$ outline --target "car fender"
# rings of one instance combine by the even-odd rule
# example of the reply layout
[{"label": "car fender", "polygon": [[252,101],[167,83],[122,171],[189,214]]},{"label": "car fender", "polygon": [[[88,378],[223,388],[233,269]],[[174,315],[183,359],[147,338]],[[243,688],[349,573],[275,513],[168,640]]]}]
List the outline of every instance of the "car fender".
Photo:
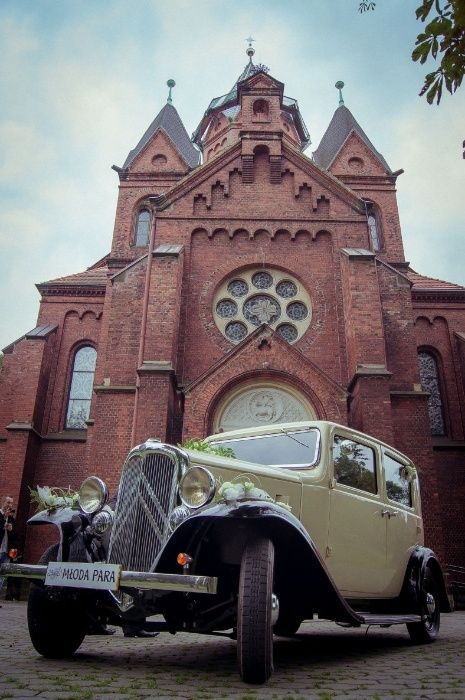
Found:
[{"label": "car fender", "polygon": [[418,610],[420,607],[422,584],[425,572],[428,567],[432,570],[439,590],[440,608],[441,612],[447,613],[452,611],[443,573],[438,559],[433,550],[423,546],[416,546],[411,552],[407,567],[401,596],[405,604],[410,607],[414,605]]},{"label": "car fender", "polygon": [[293,607],[302,611],[308,611],[312,608],[318,609],[320,615],[331,619],[356,625],[361,624],[361,618],[347,603],[338,590],[310,535],[299,520],[287,509],[273,502],[252,500],[247,500],[226,504],[218,504],[201,510],[187,518],[177,527],[163,548],[155,570],[180,572],[175,558],[182,551],[193,557],[192,572],[218,576],[218,560],[239,567],[244,547],[249,538],[256,535],[269,537],[273,542],[275,549],[275,574],[281,594],[292,603]]},{"label": "car fender", "polygon": [[59,546],[57,558],[58,561],[89,561],[83,534],[88,522],[86,518],[79,510],[66,506],[59,506],[59,507],[46,510],[40,511],[27,520],[27,525],[40,525],[51,524],[55,525],[59,533]]}]

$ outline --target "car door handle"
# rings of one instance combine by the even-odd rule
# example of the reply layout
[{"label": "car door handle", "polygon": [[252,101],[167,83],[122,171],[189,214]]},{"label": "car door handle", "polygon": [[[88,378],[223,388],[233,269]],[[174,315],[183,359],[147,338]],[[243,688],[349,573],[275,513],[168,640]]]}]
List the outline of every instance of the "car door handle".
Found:
[{"label": "car door handle", "polygon": [[389,519],[393,517],[397,517],[398,516],[398,512],[397,511],[383,510],[381,513],[382,517],[388,517]]}]

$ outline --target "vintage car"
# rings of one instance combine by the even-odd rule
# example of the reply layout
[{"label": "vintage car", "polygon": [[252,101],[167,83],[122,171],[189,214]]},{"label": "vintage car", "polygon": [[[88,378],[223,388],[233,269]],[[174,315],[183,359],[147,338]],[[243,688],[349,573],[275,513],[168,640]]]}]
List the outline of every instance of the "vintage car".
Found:
[{"label": "vintage car", "polygon": [[79,506],[50,508],[31,517],[29,524],[56,523],[60,535],[59,542],[46,551],[38,565],[3,565],[0,574],[22,576],[32,581],[28,605],[29,633],[35,649],[45,657],[65,657],[76,652],[86,634],[108,624],[136,630],[225,634],[237,640],[238,671],[246,683],[264,683],[273,671],[273,635],[294,635],[302,622],[317,616],[347,626],[406,624],[413,643],[433,642],[439,632],[440,612],[451,612],[441,568],[434,552],[423,546],[423,528],[417,471],[409,459],[386,444],[344,426],[322,421],[263,426],[214,435],[185,449],[150,439],[131,450],[124,464],[115,502],[109,501],[105,484],[97,476],[86,479],[79,490]]}]

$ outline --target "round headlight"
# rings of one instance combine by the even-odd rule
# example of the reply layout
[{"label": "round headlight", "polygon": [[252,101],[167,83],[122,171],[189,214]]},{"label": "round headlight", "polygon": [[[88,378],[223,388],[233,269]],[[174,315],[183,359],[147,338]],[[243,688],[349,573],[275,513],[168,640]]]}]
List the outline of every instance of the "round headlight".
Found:
[{"label": "round headlight", "polygon": [[93,517],[91,525],[93,532],[98,535],[103,535],[108,529],[112,525],[113,517],[111,513],[106,510],[102,510]]},{"label": "round headlight", "polygon": [[79,505],[82,511],[87,514],[91,514],[96,512],[104,506],[108,498],[108,491],[104,482],[97,477],[93,476],[85,479],[81,485],[79,491]]},{"label": "round headlight", "polygon": [[192,467],[186,471],[180,482],[179,489],[179,494],[182,502],[190,508],[198,508],[204,506],[212,500],[215,492],[215,480],[213,476],[208,470],[203,467]]}]

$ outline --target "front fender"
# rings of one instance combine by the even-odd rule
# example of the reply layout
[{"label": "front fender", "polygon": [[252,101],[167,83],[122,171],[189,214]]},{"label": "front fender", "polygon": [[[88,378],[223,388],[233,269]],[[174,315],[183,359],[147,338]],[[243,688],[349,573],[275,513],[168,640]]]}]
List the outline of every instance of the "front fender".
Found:
[{"label": "front fender", "polygon": [[32,516],[27,522],[28,525],[39,525],[52,524],[57,527],[59,534],[59,545],[57,561],[82,561],[86,562],[91,560],[88,550],[85,534],[85,529],[88,524],[88,519],[78,510],[65,505],[52,509],[41,511]]},{"label": "front fender", "polygon": [[275,583],[280,601],[287,601],[288,605],[303,613],[303,617],[313,609],[326,618],[357,625],[361,624],[361,619],[341,596],[311,537],[300,521],[286,509],[272,502],[251,500],[227,504],[220,504],[205,509],[191,516],[180,524],[166,544],[157,563],[156,571],[180,572],[175,560],[179,552],[186,552],[193,558],[192,572],[200,571],[204,574],[218,576],[220,589],[222,576],[238,575],[243,550],[248,539],[254,536],[266,536],[272,540],[275,548]]}]

